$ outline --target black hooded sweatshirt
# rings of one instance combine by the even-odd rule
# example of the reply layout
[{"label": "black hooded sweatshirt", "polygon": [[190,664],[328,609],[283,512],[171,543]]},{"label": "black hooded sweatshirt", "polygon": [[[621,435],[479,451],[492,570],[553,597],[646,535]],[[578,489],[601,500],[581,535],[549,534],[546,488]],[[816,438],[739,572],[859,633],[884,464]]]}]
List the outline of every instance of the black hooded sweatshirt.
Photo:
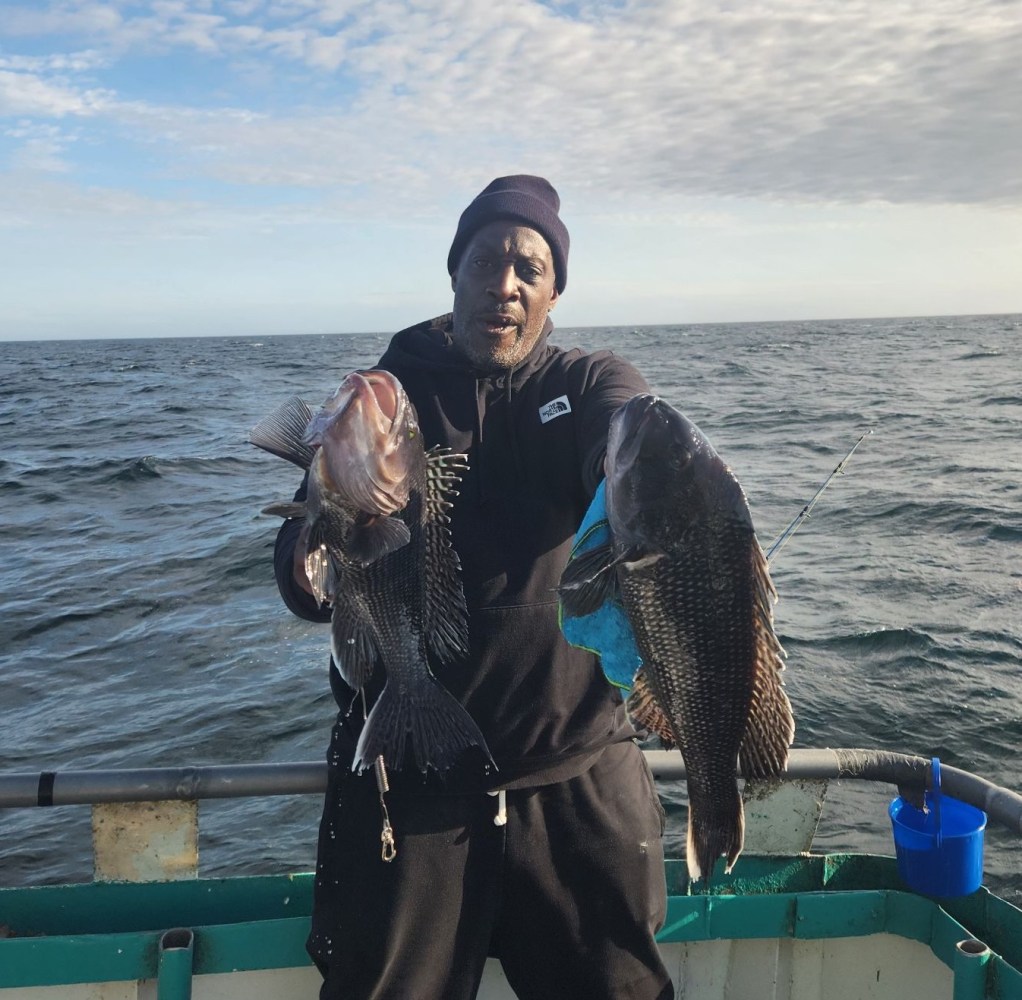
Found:
[{"label": "black hooded sweatshirt", "polygon": [[[565,350],[549,343],[550,321],[530,354],[513,371],[479,372],[451,347],[448,315],[397,332],[377,366],[396,375],[414,404],[426,446],[440,445],[468,455],[469,466],[451,512],[451,534],[461,562],[469,617],[470,653],[465,661],[431,665],[438,678],[467,709],[485,736],[498,769],[487,768],[473,750],[443,777],[422,776],[407,766],[397,779],[401,784],[455,791],[539,785],[581,774],[607,745],[635,737],[617,690],[604,679],[597,657],[568,645],[559,628],[556,588],[577,528],[602,477],[609,422],[614,410],[634,395],[649,390],[632,365],[608,351]],[[300,522],[286,522],[278,536],[275,558],[276,575],[283,598],[292,611],[308,620],[327,621],[330,613],[294,583],[290,564]],[[342,713],[340,724],[353,747],[363,720],[362,705],[331,663],[331,684]],[[366,691],[370,708],[383,679],[377,669]],[[350,742],[335,732],[334,747]]]}]

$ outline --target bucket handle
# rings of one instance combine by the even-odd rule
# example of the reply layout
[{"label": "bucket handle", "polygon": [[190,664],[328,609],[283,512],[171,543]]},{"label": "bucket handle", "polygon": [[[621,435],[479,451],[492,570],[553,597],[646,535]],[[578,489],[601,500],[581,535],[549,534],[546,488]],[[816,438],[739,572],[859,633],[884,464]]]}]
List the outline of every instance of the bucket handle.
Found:
[{"label": "bucket handle", "polygon": [[931,761],[932,773],[932,801],[935,817],[936,847],[940,850],[942,843],[941,816],[941,785],[940,762],[938,757],[933,757]]}]

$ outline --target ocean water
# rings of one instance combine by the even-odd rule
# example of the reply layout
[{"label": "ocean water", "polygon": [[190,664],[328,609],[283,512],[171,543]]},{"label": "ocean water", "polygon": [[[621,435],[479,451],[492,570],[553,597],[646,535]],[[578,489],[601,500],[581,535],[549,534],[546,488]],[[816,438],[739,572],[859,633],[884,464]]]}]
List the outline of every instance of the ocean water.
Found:
[{"label": "ocean water", "polygon": [[[0,497],[3,531],[0,600],[0,768],[3,772],[322,759],[333,715],[326,674],[328,640],[324,628],[292,618],[276,595],[270,559],[278,520],[258,513],[264,503],[292,495],[298,470],[246,444],[249,427],[293,392],[318,405],[349,369],[374,363],[390,338],[382,334],[264,338],[73,341],[4,344],[0,350]],[[761,540],[767,547],[802,508],[862,432],[873,430],[775,561],[776,627],[788,654],[786,682],[796,717],[796,746],[873,747],[931,756],[1022,791],[1022,316],[975,317],[555,330],[554,340],[566,346],[609,347],[635,362],[656,391],[695,419],[744,484]],[[319,804],[313,796],[202,803],[201,868],[205,875],[290,871],[313,866]],[[0,877],[5,885],[84,880],[91,876],[88,808],[0,810]],[[849,780],[831,786],[818,847],[894,853],[886,812],[892,789]],[[1022,904],[1022,842],[992,827],[987,834],[986,879],[1008,898]],[[668,784],[669,850],[683,852],[684,795]]]}]

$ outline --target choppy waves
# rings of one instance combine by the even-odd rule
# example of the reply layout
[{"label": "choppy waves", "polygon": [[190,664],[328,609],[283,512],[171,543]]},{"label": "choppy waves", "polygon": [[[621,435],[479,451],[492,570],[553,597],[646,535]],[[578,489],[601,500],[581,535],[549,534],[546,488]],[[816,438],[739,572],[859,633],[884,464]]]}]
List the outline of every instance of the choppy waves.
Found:
[{"label": "choppy waves", "polygon": [[[386,336],[9,344],[0,381],[0,488],[7,544],[0,594],[0,662],[6,694],[0,709],[0,755],[5,771],[320,758],[332,719],[323,629],[292,618],[280,603],[272,579],[272,544],[278,520],[258,514],[267,502],[292,496],[299,472],[247,445],[248,430],[278,402],[297,392],[314,403],[326,397],[346,370],[377,360]],[[786,682],[795,709],[798,746],[870,746],[934,756],[1016,789],[1022,741],[1022,561],[1022,399],[1004,361],[1015,354],[1018,321],[1003,316],[959,319],[557,330],[564,346],[609,347],[636,363],[653,388],[693,417],[742,480],[764,545],[780,535],[863,431],[874,430],[773,564],[777,628],[788,654]],[[291,870],[312,864],[318,803],[308,798],[203,804],[203,868],[207,874]],[[88,878],[88,811],[12,811],[5,819],[5,874],[26,883]],[[883,789],[846,781],[832,788],[819,838],[825,848],[891,850]],[[1019,843],[990,830],[990,881],[1022,900]],[[669,811],[679,812],[685,793],[667,788]]]}]

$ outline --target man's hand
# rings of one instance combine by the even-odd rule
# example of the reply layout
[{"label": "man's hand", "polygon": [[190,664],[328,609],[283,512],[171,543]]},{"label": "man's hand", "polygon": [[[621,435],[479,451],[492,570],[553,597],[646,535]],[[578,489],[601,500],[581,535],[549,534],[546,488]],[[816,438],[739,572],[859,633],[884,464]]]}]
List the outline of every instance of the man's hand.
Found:
[{"label": "man's hand", "polygon": [[315,596],[306,571],[306,559],[308,547],[309,526],[307,521],[301,529],[295,544],[293,556],[293,575],[296,583],[305,591],[311,595]]}]

